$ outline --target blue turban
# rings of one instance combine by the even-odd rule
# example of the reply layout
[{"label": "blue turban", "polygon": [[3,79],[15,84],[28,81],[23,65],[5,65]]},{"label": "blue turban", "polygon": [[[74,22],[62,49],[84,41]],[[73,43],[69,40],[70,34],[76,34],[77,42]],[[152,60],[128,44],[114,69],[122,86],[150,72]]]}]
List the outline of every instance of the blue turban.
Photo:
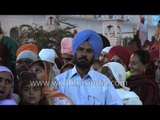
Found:
[{"label": "blue turban", "polygon": [[98,58],[101,52],[103,47],[103,43],[101,37],[100,38],[99,34],[92,30],[84,30],[82,31],[78,33],[77,33],[73,39],[72,46],[73,53],[74,57],[77,49],[78,48],[86,41],[88,41],[90,45],[94,51],[94,58]]}]

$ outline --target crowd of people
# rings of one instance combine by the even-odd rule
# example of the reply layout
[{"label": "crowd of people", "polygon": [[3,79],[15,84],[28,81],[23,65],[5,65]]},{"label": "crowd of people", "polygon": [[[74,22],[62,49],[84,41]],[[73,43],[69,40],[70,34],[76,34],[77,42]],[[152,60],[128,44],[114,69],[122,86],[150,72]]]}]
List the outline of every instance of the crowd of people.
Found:
[{"label": "crowd of people", "polygon": [[[0,26],[0,105],[158,105],[160,102],[160,46],[159,27],[160,21],[157,26],[155,35],[152,36],[151,43],[148,39],[147,27],[144,26],[145,17],[141,17],[141,22],[137,28],[137,33],[127,46],[116,45],[111,47],[109,42],[104,44],[105,38],[106,37],[92,30],[88,29],[77,32],[73,38],[65,36],[61,41],[61,54],[57,54],[53,48],[43,48],[40,50],[36,43],[25,43],[20,46],[12,39],[4,35],[2,28]],[[58,58],[62,58],[62,61]]]}]

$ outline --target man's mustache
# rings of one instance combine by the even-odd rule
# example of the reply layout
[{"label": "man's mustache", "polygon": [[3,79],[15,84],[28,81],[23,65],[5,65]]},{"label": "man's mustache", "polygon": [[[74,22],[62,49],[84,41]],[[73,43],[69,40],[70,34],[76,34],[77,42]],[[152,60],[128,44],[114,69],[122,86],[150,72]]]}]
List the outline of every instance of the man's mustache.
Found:
[{"label": "man's mustache", "polygon": [[82,57],[78,59],[80,60],[84,60],[88,62],[89,61],[86,57]]}]

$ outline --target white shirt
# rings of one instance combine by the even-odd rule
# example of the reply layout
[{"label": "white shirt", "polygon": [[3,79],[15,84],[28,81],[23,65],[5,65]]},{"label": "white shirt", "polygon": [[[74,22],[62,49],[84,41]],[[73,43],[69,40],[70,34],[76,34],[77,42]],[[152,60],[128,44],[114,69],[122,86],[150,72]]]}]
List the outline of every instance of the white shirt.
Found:
[{"label": "white shirt", "polygon": [[81,78],[76,69],[76,67],[73,68],[55,77],[57,78],[55,78],[57,81],[59,86],[59,90],[67,96],[72,100],[74,104],[79,105],[123,105],[123,104],[118,94],[112,84],[110,80],[104,75],[98,72],[97,72],[91,68],[88,73],[85,77]]},{"label": "white shirt", "polygon": [[128,91],[122,88],[118,89],[115,90],[118,92],[118,93],[123,102],[124,105],[142,105],[142,102],[139,98],[136,93],[132,91]]},{"label": "white shirt", "polygon": [[146,25],[145,25],[141,23],[137,26],[137,30],[139,30],[139,38],[141,41],[141,45],[143,46],[145,41],[148,40],[148,31]]}]

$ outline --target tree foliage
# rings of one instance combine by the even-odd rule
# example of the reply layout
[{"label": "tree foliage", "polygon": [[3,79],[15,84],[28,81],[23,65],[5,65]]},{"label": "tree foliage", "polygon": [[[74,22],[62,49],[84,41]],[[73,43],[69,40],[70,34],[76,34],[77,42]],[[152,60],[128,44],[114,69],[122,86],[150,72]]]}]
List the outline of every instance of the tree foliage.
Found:
[{"label": "tree foliage", "polygon": [[18,44],[22,44],[27,42],[28,41],[34,41],[38,46],[40,51],[43,48],[53,48],[55,49],[58,54],[60,50],[60,45],[62,38],[67,37],[72,37],[73,39],[74,35],[69,31],[74,27],[70,26],[72,27],[69,26],[65,28],[59,28],[51,31],[47,31],[43,29],[43,26],[39,26],[31,27],[33,26],[23,24],[18,27],[17,26],[15,27],[19,32],[19,34],[15,36],[14,40],[16,40]]}]

